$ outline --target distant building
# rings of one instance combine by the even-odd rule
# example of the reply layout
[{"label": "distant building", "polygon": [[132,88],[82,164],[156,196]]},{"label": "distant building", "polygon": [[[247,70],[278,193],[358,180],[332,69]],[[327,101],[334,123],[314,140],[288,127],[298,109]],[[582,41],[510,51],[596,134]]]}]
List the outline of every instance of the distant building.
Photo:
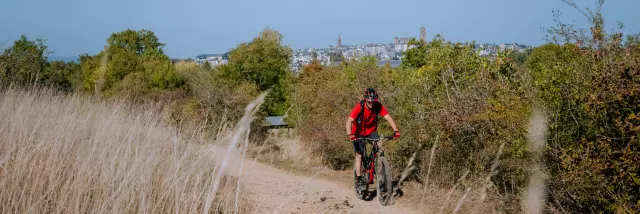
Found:
[{"label": "distant building", "polygon": [[412,38],[408,37],[402,38],[395,37],[394,40],[394,48],[395,52],[403,52],[407,50],[408,48],[408,46],[409,40],[410,42]]},{"label": "distant building", "polygon": [[500,50],[503,51],[506,49],[506,45],[504,44],[500,44],[499,47]]},{"label": "distant building", "polygon": [[426,41],[426,29],[423,25],[420,30],[420,40],[425,41]]},{"label": "distant building", "polygon": [[489,50],[479,50],[478,54],[481,56],[487,56],[491,54],[491,51]]},{"label": "distant building", "polygon": [[196,56],[196,57],[194,61],[198,64],[202,64],[206,62],[208,62],[211,66],[215,66],[225,64],[229,63],[228,62],[228,60],[224,54],[203,54]]},{"label": "distant building", "polygon": [[341,42],[341,38],[339,34],[338,36],[336,48],[339,49],[340,49],[342,45]]}]

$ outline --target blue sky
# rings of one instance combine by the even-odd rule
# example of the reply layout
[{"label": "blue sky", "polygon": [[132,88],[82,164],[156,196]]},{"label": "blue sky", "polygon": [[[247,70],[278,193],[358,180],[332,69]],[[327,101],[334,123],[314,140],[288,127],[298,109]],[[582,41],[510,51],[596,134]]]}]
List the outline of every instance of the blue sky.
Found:
[{"label": "blue sky", "polygon": [[[224,53],[238,44],[250,40],[267,26],[281,32],[284,36],[284,43],[296,48],[323,47],[335,44],[338,34],[342,37],[343,44],[356,44],[376,42],[392,43],[394,37],[419,36],[419,27],[426,26],[428,39],[440,32],[447,40],[460,41],[475,41],[485,43],[517,42],[532,45],[542,44],[545,33],[540,28],[554,26],[552,10],[561,10],[563,21],[585,27],[586,19],[572,8],[557,0],[438,0],[399,0],[391,1],[369,0],[329,0],[317,1],[289,0],[237,0],[233,1],[195,0],[172,1],[166,0],[3,0],[0,4],[0,47],[5,48],[23,33],[30,38],[43,37],[56,56],[74,56],[84,53],[94,54],[100,51],[110,33],[128,29],[151,29],[166,45],[165,52],[173,58],[192,57],[201,53]],[[640,0],[611,0],[606,2],[603,11],[608,29],[612,28],[617,20],[625,23],[625,33],[640,33]],[[593,0],[575,0],[586,6],[593,5]]]}]

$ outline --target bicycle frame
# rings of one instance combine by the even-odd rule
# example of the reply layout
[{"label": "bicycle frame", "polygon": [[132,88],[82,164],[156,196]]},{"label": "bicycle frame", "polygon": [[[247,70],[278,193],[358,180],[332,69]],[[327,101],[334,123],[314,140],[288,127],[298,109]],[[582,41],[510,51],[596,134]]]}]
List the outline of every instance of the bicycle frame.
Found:
[{"label": "bicycle frame", "polygon": [[[367,159],[368,162],[369,160],[369,166],[365,168],[365,173],[367,173],[369,174],[368,179],[368,184],[372,184],[373,182],[374,177],[375,173],[375,163],[378,156],[378,149],[379,151],[378,143],[374,141],[371,153]],[[365,151],[366,153],[366,149],[365,147]]]},{"label": "bicycle frame", "polygon": [[363,149],[363,162],[362,166],[364,169],[364,173],[368,175],[368,179],[367,183],[372,184],[374,180],[374,175],[376,174],[375,169],[375,164],[378,157],[380,155],[384,156],[384,152],[380,150],[379,143],[377,143],[383,139],[393,139],[390,137],[385,137],[383,138],[376,139],[362,138],[358,140],[362,140],[366,143],[370,143],[373,145],[371,153],[367,155],[366,146]]}]

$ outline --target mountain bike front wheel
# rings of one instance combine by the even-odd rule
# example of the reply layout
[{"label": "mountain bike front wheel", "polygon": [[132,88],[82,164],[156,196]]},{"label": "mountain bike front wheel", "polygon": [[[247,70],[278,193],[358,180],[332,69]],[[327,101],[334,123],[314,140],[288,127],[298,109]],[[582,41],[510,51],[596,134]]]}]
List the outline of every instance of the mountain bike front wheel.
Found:
[{"label": "mountain bike front wheel", "polygon": [[388,161],[383,157],[378,157],[376,161],[376,178],[378,197],[382,205],[385,206],[389,204],[391,196],[393,192],[392,185],[392,179],[390,175],[390,169]]}]

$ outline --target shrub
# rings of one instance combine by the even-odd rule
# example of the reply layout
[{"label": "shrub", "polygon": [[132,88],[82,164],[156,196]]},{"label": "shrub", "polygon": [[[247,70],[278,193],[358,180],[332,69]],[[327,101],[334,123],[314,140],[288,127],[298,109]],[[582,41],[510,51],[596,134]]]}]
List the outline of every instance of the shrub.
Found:
[{"label": "shrub", "polygon": [[[624,42],[622,33],[614,32],[608,35],[604,31],[604,20],[600,11],[603,2],[599,1],[596,10],[582,11],[592,25],[590,37],[584,34],[585,30],[576,30],[559,22],[559,27],[549,29],[557,40],[563,41],[565,45],[549,44],[535,49],[527,63],[538,91],[539,100],[543,103],[550,115],[548,143],[549,148],[546,152],[546,164],[551,169],[550,188],[550,199],[572,212],[603,212],[633,213],[640,211],[639,197],[640,181],[638,163],[640,156],[638,118],[640,82],[638,76],[640,52],[632,35]],[[566,1],[572,5],[577,5],[571,1]]]},{"label": "shrub", "polygon": [[285,96],[291,76],[289,68],[292,58],[292,49],[282,44],[283,36],[277,31],[267,28],[250,42],[241,44],[229,51],[229,63],[225,65],[221,65],[217,69],[222,74],[221,77],[238,82],[242,82],[255,84],[260,92],[271,89],[266,100],[263,109],[267,115],[282,115],[290,106]]},{"label": "shrub", "polygon": [[569,44],[563,46],[549,45],[533,51],[532,60],[540,59],[545,53],[550,59],[529,62],[540,92],[540,96],[552,114],[550,128],[548,160],[549,165],[553,170],[552,185],[553,197],[573,210],[581,212],[590,212],[606,210],[612,212],[638,212],[638,206],[640,183],[637,164],[640,159],[640,149],[638,139],[638,105],[640,86],[637,76],[638,64],[636,59],[640,54],[635,47],[612,43],[597,49],[575,47]]},{"label": "shrub", "polygon": [[27,39],[26,35],[21,35],[20,39],[15,41],[12,46],[4,50],[0,56],[0,84],[4,85],[15,84],[22,86],[32,85],[40,82],[43,77],[43,73],[46,65],[48,51],[43,39],[37,39],[33,41]]},{"label": "shrub", "polygon": [[174,122],[180,123],[183,121],[194,121],[203,123],[212,130],[221,131],[225,128],[229,127],[232,122],[240,118],[244,112],[244,107],[257,96],[257,89],[254,84],[246,83],[236,83],[221,77],[220,73],[216,71],[209,71],[192,63],[178,64],[176,67],[176,75],[184,77],[188,95],[186,99],[183,99],[174,104],[173,118]]}]

